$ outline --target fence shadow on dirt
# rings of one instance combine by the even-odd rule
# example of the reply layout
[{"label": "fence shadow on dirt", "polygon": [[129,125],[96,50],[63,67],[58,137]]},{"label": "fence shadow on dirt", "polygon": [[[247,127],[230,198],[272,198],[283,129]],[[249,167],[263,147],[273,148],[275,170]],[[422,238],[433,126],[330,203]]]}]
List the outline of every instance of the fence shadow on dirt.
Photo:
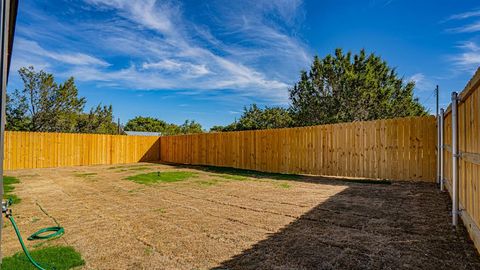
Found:
[{"label": "fence shadow on dirt", "polygon": [[380,185],[353,183],[325,180],[318,180],[328,184],[342,183],[348,186],[345,190],[331,197],[269,237],[255,244],[249,249],[221,263],[215,270],[224,269],[393,269],[397,268],[420,269],[480,269],[480,258],[468,236],[464,227],[455,230],[450,226],[449,207],[449,198],[447,194],[440,194],[433,184],[400,182],[389,185]]},{"label": "fence shadow on dirt", "polygon": [[355,183],[362,184],[369,184],[390,185],[392,181],[384,179],[353,178],[329,176],[316,176],[308,175],[290,174],[276,173],[264,172],[226,167],[212,166],[200,165],[180,164],[161,161],[146,161],[150,163],[161,164],[175,167],[176,168],[192,169],[202,171],[209,173],[231,175],[249,177],[259,179],[284,180],[308,183],[316,183],[334,185],[345,185],[350,183],[355,184]]}]

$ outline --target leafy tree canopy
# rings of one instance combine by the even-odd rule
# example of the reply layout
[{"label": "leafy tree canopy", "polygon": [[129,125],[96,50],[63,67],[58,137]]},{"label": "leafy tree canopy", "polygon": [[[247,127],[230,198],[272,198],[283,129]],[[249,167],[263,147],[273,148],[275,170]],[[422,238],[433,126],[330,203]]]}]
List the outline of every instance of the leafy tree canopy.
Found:
[{"label": "leafy tree canopy", "polygon": [[293,121],[287,109],[280,107],[270,107],[260,108],[255,104],[253,104],[248,107],[244,107],[244,111],[239,120],[225,127],[217,126],[212,127],[209,131],[223,131],[246,130],[269,129],[278,128],[289,127],[293,125]]},{"label": "leafy tree canopy", "polygon": [[180,132],[183,134],[187,134],[202,133],[203,131],[201,124],[198,123],[193,120],[189,121],[190,120],[186,120],[181,126],[180,124]]},{"label": "leafy tree canopy", "polygon": [[89,113],[83,113],[79,115],[77,126],[77,132],[88,133],[98,133],[113,134],[118,133],[118,125],[114,123],[113,114],[113,109],[111,105],[107,106],[98,105],[97,107],[91,109]]},{"label": "leafy tree canopy", "polygon": [[6,116],[7,120],[6,126],[7,130],[28,131],[59,132],[78,132],[101,133],[115,133],[117,129],[116,125],[112,122],[113,118],[113,111],[111,106],[98,106],[87,114],[83,112],[85,107],[86,99],[78,96],[78,90],[72,76],[60,85],[56,82],[53,75],[41,70],[37,72],[33,67],[23,67],[18,71],[24,85],[23,89],[20,90],[16,89],[12,96],[7,96]]},{"label": "leafy tree canopy", "polygon": [[364,49],[359,54],[345,53],[337,48],[334,55],[328,55],[322,59],[315,55],[310,71],[302,71],[298,82],[289,90],[290,104],[289,110],[279,107],[271,107],[259,108],[254,104],[245,109],[240,119],[227,126],[213,126],[210,131],[225,131],[276,128],[295,126],[304,126],[344,122],[361,121],[401,117],[427,115],[427,111],[413,95],[414,82],[407,82],[397,74],[394,68],[389,67],[385,61],[373,54],[367,55]]},{"label": "leafy tree canopy", "polygon": [[291,112],[296,126],[312,125],[345,122],[425,115],[427,111],[413,95],[414,82],[406,82],[398,76],[394,68],[389,67],[380,57],[373,54],[367,55],[364,50],[352,56],[350,52],[344,54],[341,49],[337,49],[334,55],[328,55],[322,59],[315,57],[309,72],[302,71],[299,82],[294,85],[289,91],[291,103]]},{"label": "leafy tree canopy", "polygon": [[164,132],[167,125],[166,121],[161,120],[151,117],[146,117],[138,116],[134,118],[129,120],[125,126],[124,129],[130,131],[134,131],[155,132]]},{"label": "leafy tree canopy", "polygon": [[150,117],[144,117],[138,116],[129,120],[123,129],[133,131],[159,132],[160,132],[164,135],[171,135],[184,134],[199,133],[203,132],[202,127],[200,124],[192,120],[193,121],[186,120],[182,125],[178,125],[172,124],[156,118]]}]

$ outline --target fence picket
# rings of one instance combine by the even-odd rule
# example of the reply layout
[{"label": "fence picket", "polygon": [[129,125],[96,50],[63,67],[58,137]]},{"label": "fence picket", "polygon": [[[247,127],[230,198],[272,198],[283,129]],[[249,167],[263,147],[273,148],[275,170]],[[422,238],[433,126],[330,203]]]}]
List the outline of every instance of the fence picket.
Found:
[{"label": "fence picket", "polygon": [[[379,178],[402,180],[409,180],[434,181],[435,175],[435,117],[412,117],[400,119],[326,125],[311,127],[202,134],[195,134],[184,136],[173,136],[161,137],[161,161],[202,165],[225,166],[272,172],[358,177]],[[206,147],[191,142],[205,140]],[[206,159],[197,159],[198,154]]]},{"label": "fence picket", "polygon": [[143,161],[158,161],[160,158],[160,141],[159,137],[143,136],[132,136],[89,134],[52,133],[38,132],[27,132],[5,131],[4,170],[35,168],[57,167],[104,164],[129,163]]}]

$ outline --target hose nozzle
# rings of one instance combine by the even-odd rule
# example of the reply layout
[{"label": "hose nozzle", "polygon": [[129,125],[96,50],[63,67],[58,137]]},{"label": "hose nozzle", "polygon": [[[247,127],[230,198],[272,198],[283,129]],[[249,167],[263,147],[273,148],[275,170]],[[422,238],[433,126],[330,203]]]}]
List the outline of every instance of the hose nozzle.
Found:
[{"label": "hose nozzle", "polygon": [[5,213],[5,216],[8,218],[11,214],[11,209],[8,207],[12,204],[12,200],[10,199],[6,199],[8,200],[2,200],[2,213]]}]

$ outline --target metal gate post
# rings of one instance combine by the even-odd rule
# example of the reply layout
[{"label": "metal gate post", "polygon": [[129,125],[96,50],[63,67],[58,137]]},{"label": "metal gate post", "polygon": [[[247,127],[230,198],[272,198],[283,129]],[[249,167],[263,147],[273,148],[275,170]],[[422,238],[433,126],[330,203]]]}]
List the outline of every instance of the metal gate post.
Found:
[{"label": "metal gate post", "polygon": [[457,227],[458,223],[458,207],[459,203],[458,192],[458,152],[459,154],[458,147],[458,111],[457,104],[458,100],[456,92],[453,92],[452,95],[452,225]]},{"label": "metal gate post", "polygon": [[444,191],[444,111],[443,107],[440,111],[440,116],[439,114],[440,122],[440,155],[439,153],[440,159],[440,190],[443,191]]},{"label": "metal gate post", "polygon": [[441,163],[440,153],[441,151],[441,143],[440,139],[441,129],[441,118],[439,114],[437,114],[437,178],[436,180],[437,184],[440,184],[441,180],[441,169],[440,171]]}]

